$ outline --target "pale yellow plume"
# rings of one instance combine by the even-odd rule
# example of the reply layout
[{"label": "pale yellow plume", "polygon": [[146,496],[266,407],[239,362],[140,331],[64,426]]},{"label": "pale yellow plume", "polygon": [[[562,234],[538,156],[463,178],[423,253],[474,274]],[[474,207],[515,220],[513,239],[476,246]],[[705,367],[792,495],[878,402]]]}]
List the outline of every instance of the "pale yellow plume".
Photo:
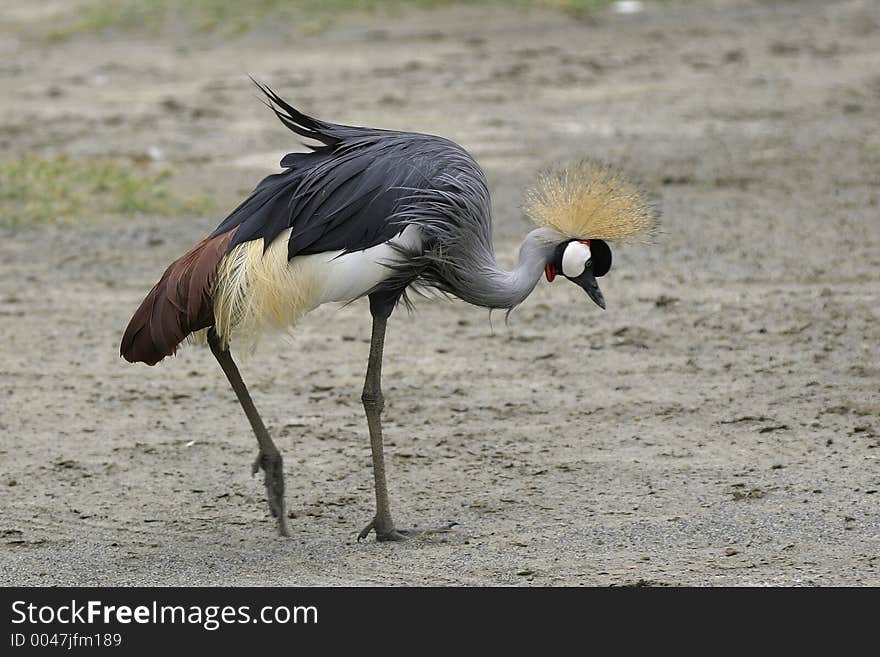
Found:
[{"label": "pale yellow plume", "polygon": [[304,264],[308,259],[298,258],[288,261],[288,244],[290,229],[282,232],[265,250],[263,238],[245,242],[234,247],[220,263],[213,295],[214,303],[215,330],[225,347],[232,337],[242,346],[253,348],[259,335],[267,329],[287,331],[307,312],[317,306],[319,290],[314,272]]},{"label": "pale yellow plume", "polygon": [[627,180],[612,167],[591,161],[582,161],[571,167],[550,172],[542,176],[537,186],[529,191],[526,198],[526,212],[537,225],[550,227],[567,237],[577,239],[599,239],[607,241],[621,240],[639,235],[649,235],[655,224],[657,215],[656,210],[637,186]]}]

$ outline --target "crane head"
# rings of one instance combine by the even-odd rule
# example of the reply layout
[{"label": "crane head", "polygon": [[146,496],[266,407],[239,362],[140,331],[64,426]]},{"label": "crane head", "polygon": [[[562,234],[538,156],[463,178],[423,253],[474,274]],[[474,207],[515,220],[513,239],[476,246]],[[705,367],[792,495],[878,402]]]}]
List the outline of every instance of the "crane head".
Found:
[{"label": "crane head", "polygon": [[548,281],[553,281],[557,275],[562,275],[582,288],[587,294],[600,308],[605,309],[606,305],[604,298],[596,278],[603,276],[610,270],[612,259],[611,249],[604,240],[570,240],[559,244],[555,249],[551,259],[546,266],[545,273]]},{"label": "crane head", "polygon": [[564,241],[558,242],[554,239],[555,249],[545,269],[548,281],[560,274],[579,285],[597,305],[604,309],[605,301],[596,279],[607,273],[611,266],[612,256],[608,242],[633,240],[640,237],[650,237],[656,230],[658,210],[637,185],[631,182],[613,167],[590,160],[584,160],[571,166],[546,172],[527,194],[526,212],[538,227],[550,229]]}]

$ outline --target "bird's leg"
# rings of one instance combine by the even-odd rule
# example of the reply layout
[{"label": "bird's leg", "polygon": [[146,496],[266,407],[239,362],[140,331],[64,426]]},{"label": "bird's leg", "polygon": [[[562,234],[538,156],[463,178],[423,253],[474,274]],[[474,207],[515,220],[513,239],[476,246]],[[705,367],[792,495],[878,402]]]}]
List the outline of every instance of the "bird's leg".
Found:
[{"label": "bird's leg", "polygon": [[358,540],[365,538],[372,529],[376,531],[377,541],[403,540],[405,536],[396,530],[391,517],[386,480],[381,421],[381,414],[384,407],[384,399],[381,388],[381,371],[387,318],[374,313],[373,318],[369,361],[362,395],[362,399],[368,423],[371,445],[377,509],[375,517],[359,534]]},{"label": "bird's leg", "polygon": [[283,461],[280,453],[271,439],[243,381],[229,350],[223,348],[219,338],[212,329],[208,331],[208,342],[214,355],[228,379],[254,431],[259,447],[259,453],[253,465],[254,474],[261,468],[264,472],[268,503],[272,514],[278,521],[278,531],[281,536],[289,536],[287,527],[284,494]]},{"label": "bird's leg", "polygon": [[413,530],[409,529],[400,530],[395,528],[391,515],[386,481],[381,416],[384,405],[384,399],[381,388],[381,372],[387,319],[394,307],[399,295],[383,296],[379,294],[370,295],[370,307],[373,319],[369,360],[362,396],[362,400],[367,418],[370,435],[377,509],[374,518],[358,535],[358,541],[366,538],[371,531],[375,530],[378,541],[398,541],[412,538],[431,540],[438,534],[449,533],[457,523],[453,523],[434,529]]}]

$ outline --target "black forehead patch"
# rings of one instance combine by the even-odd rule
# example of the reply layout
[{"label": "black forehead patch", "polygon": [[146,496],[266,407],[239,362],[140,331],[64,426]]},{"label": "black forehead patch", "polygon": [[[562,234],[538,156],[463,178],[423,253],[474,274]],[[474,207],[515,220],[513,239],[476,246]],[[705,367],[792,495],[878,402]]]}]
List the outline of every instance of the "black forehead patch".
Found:
[{"label": "black forehead patch", "polygon": [[592,266],[594,276],[599,277],[603,276],[610,270],[612,263],[612,255],[611,250],[608,244],[602,240],[592,239],[590,243]]}]

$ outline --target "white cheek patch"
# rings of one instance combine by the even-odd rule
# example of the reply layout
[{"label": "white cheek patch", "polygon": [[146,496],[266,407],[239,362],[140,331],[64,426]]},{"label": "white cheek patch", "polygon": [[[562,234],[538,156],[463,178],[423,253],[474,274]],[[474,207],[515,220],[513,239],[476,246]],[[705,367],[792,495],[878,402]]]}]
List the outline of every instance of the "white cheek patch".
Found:
[{"label": "white cheek patch", "polygon": [[591,258],[591,252],[589,247],[581,242],[573,241],[568,244],[564,251],[562,258],[562,272],[566,277],[575,278],[584,273],[586,264]]}]

